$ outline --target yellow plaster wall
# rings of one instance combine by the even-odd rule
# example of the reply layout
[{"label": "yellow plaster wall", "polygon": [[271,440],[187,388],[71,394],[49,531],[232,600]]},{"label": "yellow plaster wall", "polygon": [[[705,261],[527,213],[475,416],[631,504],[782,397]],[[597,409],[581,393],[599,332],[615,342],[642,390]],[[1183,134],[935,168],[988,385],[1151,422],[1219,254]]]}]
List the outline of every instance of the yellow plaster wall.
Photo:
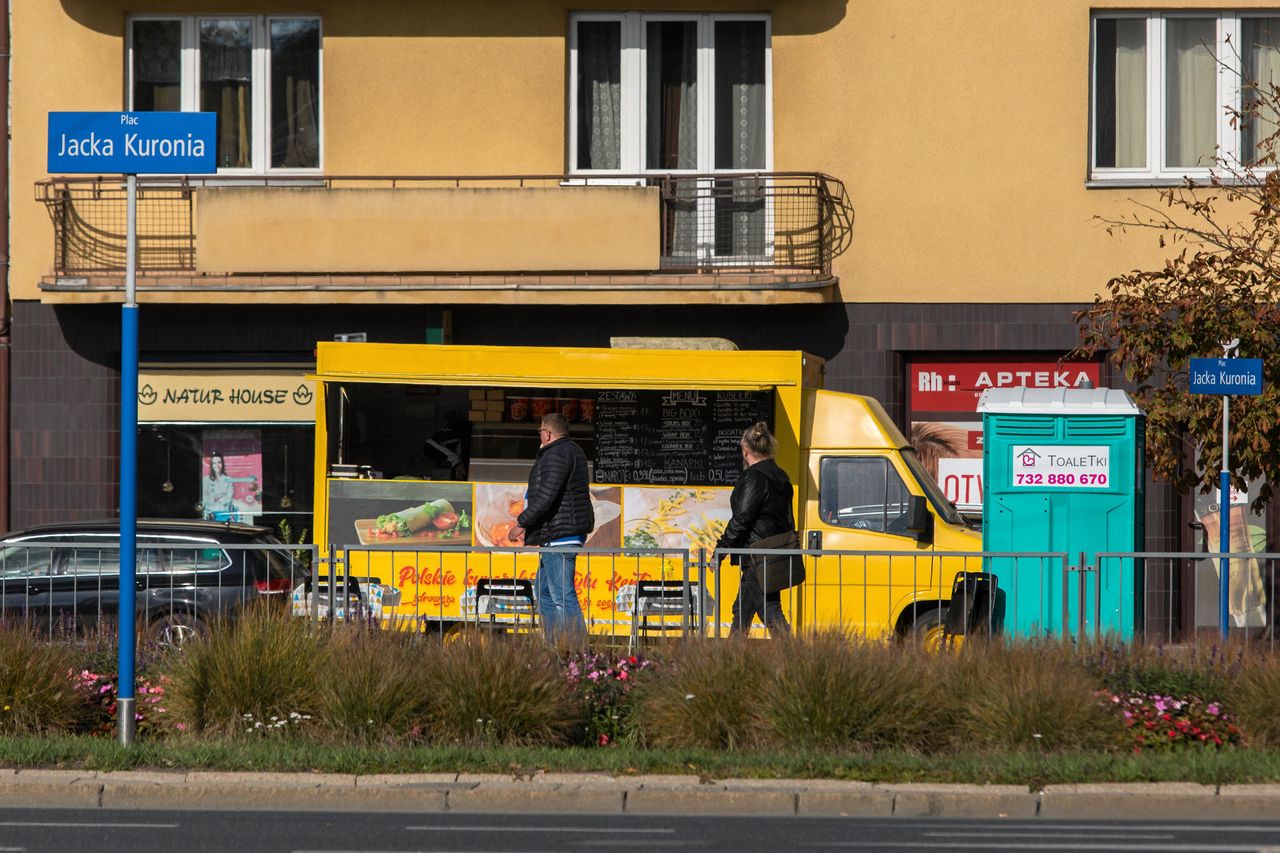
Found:
[{"label": "yellow plaster wall", "polygon": [[[629,6],[647,10],[772,11],[775,169],[825,171],[845,181],[858,215],[853,245],[834,265],[848,301],[1088,301],[1114,273],[1158,263],[1162,254],[1149,234],[1109,237],[1093,217],[1123,215],[1137,201],[1154,202],[1152,189],[1086,189],[1090,8],[1135,6],[1110,0],[775,0],[770,4],[717,0],[657,3],[638,0]],[[281,1],[269,11],[321,14],[324,28],[324,166],[327,174],[484,174],[561,173],[565,168],[566,32],[570,9],[618,8],[618,4],[532,0],[372,0],[359,4],[335,0]],[[38,298],[37,279],[50,271],[53,245],[49,218],[28,189],[44,175],[45,113],[51,109],[117,110],[123,105],[123,30],[126,13],[183,11],[170,2],[101,0],[14,3],[13,291],[15,298]],[[1248,8],[1267,3],[1166,0],[1150,8]],[[198,12],[244,12],[241,3],[204,0]]]},{"label": "yellow plaster wall", "polygon": [[323,273],[335,270],[370,271],[382,269],[391,256],[404,269],[424,271],[567,270],[656,270],[658,265],[659,221],[658,188],[633,187],[411,189],[237,188],[202,189],[198,198],[197,256],[199,271],[251,273]]}]

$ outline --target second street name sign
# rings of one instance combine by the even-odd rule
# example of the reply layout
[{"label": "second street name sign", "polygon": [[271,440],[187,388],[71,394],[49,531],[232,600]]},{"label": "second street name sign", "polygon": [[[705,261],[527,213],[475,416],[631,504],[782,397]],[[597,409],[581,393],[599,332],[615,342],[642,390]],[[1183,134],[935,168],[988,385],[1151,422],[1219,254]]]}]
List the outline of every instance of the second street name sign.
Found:
[{"label": "second street name sign", "polygon": [[1190,364],[1189,391],[1194,394],[1236,395],[1260,395],[1263,390],[1263,361],[1259,358],[1191,358]]},{"label": "second street name sign", "polygon": [[216,114],[209,112],[49,112],[48,117],[47,171],[52,174],[206,174],[216,172]]}]

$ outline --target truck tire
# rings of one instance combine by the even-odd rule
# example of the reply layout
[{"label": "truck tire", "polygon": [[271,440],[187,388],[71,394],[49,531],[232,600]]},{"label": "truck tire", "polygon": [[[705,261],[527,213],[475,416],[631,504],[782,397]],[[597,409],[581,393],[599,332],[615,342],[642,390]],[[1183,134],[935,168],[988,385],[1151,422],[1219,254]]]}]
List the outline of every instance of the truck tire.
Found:
[{"label": "truck tire", "polygon": [[947,610],[943,607],[935,607],[927,610],[917,611],[906,633],[907,639],[913,644],[929,652],[938,652],[958,649],[963,645],[964,637],[946,633]]}]

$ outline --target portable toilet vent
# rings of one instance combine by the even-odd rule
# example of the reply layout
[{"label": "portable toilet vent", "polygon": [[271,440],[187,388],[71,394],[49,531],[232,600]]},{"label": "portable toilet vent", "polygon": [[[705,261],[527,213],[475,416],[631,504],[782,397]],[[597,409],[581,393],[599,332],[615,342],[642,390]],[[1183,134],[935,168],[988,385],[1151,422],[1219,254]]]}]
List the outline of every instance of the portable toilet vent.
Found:
[{"label": "portable toilet vent", "polygon": [[[1060,560],[1029,557],[990,557],[988,570],[996,574],[1003,594],[1005,630],[1019,636],[1109,634],[1130,639],[1142,618],[1143,579],[1132,558],[1109,558],[1097,565],[1096,554],[1141,552],[1144,541],[1144,415],[1123,390],[1101,388],[1077,389],[991,388],[982,393],[978,406],[983,422],[984,458],[983,550],[1035,554],[1062,552],[1069,554],[1067,572]],[[1099,568],[1097,576],[1079,571],[1081,565]]]}]

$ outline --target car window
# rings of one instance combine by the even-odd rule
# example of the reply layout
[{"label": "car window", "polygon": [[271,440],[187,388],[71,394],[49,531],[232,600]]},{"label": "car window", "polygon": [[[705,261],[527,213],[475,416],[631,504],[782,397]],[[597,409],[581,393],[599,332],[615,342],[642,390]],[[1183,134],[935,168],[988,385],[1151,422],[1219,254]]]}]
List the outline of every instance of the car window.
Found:
[{"label": "car window", "polygon": [[231,565],[230,557],[224,550],[212,542],[178,536],[155,536],[155,542],[160,552],[161,571],[173,573],[185,573],[205,571],[219,571]]},{"label": "car window", "polygon": [[910,536],[905,526],[910,494],[905,484],[889,460],[883,457],[826,457],[821,462],[819,490],[820,516],[825,523],[833,526]]},{"label": "car window", "polygon": [[[56,574],[81,576],[113,576],[119,574],[120,561],[118,544],[101,543],[92,545],[78,545],[64,548],[59,555],[56,565]],[[136,548],[136,574],[146,574],[157,570],[157,553],[153,548],[140,547]]]},{"label": "car window", "polygon": [[59,541],[59,537],[31,537],[20,542],[8,543],[0,547],[0,578],[16,578],[46,576],[51,573],[55,545]]}]

